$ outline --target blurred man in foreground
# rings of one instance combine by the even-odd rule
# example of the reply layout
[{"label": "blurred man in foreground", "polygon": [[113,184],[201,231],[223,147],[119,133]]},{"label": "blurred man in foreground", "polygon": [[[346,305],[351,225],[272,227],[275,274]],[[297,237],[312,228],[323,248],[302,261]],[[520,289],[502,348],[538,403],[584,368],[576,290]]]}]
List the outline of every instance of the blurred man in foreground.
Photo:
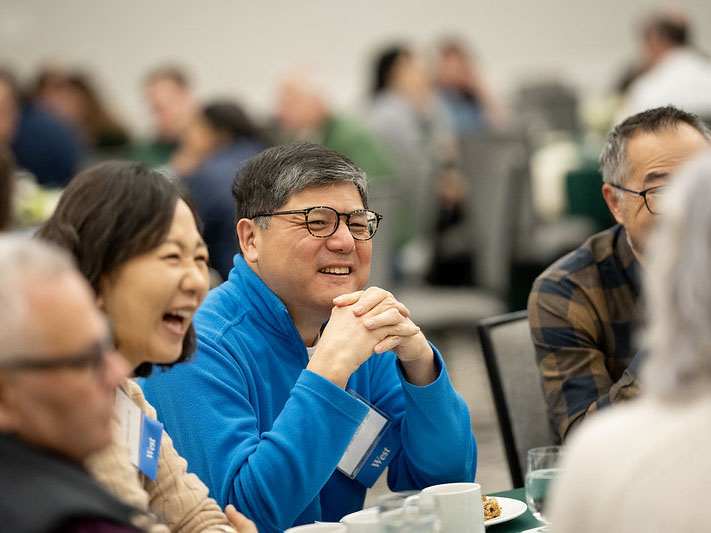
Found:
[{"label": "blurred man in foreground", "polygon": [[628,118],[611,132],[600,158],[603,181],[602,191],[606,202],[618,224],[589,238],[581,247],[555,262],[535,280],[528,302],[529,318],[550,418],[561,440],[589,413],[610,404],[637,396],[639,392],[638,367],[644,357],[634,342],[634,333],[640,322],[640,266],[644,266],[646,238],[662,212],[660,200],[673,173],[681,164],[697,153],[710,148],[711,132],[697,116],[670,106],[648,110]]},{"label": "blurred man in foreground", "polygon": [[3,303],[0,324],[0,495],[0,513],[3,531],[110,531],[114,532],[139,531],[130,522],[134,510],[120,502],[99,486],[81,466],[82,460],[111,441],[110,423],[113,411],[115,388],[128,374],[129,368],[114,350],[107,324],[97,308],[90,288],[65,255],[43,244],[6,236],[0,238],[0,299]]}]

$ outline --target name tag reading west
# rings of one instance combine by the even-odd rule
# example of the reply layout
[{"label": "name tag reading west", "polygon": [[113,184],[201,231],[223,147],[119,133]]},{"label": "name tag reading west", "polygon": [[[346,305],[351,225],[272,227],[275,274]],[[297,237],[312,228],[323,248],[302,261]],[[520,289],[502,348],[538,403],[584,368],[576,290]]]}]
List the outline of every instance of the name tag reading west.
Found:
[{"label": "name tag reading west", "polygon": [[338,465],[338,469],[347,476],[358,481],[370,489],[401,446],[391,427],[391,419],[352,391],[348,392],[369,407],[369,412],[361,423],[347,448]]},{"label": "name tag reading west", "polygon": [[123,390],[117,389],[116,394],[115,405],[120,424],[121,440],[128,446],[132,464],[152,480],[156,480],[159,452],[163,429],[163,424],[145,415]]}]

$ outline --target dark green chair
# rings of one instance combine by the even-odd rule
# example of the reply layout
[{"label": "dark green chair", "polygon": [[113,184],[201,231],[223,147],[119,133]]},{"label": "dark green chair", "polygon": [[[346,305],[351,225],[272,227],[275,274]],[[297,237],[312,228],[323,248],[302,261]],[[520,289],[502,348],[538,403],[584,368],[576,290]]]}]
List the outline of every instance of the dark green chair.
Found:
[{"label": "dark green chair", "polygon": [[595,222],[596,228],[600,231],[613,225],[615,222],[602,195],[602,175],[597,169],[583,169],[569,172],[566,176],[566,188],[568,203],[568,214],[586,216]]}]

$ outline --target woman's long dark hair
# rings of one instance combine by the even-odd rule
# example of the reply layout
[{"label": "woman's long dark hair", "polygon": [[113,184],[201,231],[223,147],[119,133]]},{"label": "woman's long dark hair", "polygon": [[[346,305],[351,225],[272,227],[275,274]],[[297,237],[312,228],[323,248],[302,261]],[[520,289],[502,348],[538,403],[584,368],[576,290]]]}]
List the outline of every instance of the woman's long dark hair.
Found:
[{"label": "woman's long dark hair", "polygon": [[[78,266],[98,296],[100,279],[106,274],[113,272],[127,261],[157,247],[169,232],[178,199],[184,200],[190,208],[200,231],[202,227],[192,200],[182,184],[139,163],[124,161],[109,161],[87,169],[72,179],[63,192],[53,215],[38,230],[34,237],[52,242],[66,249],[75,257]],[[182,353],[176,362],[162,366],[168,367],[187,359],[195,350],[195,332],[192,323],[184,339]],[[143,363],[134,370],[137,377],[151,374],[153,363]]]}]

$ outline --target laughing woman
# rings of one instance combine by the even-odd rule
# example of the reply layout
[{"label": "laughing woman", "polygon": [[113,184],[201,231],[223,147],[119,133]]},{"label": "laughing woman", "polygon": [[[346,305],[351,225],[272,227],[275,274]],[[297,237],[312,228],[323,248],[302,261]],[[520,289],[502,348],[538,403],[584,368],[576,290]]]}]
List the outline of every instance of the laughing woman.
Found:
[{"label": "laughing woman", "polygon": [[[169,366],[183,361],[194,351],[195,335],[191,321],[195,311],[205,297],[208,287],[207,249],[199,231],[195,209],[181,186],[163,175],[136,163],[108,162],[96,166],[77,175],[65,189],[54,214],[38,231],[37,237],[53,242],[69,250],[95,291],[99,305],[111,321],[117,348],[134,368],[136,376],[148,376],[154,365]],[[232,531],[230,523],[244,533],[255,531],[253,524],[229,506],[225,515],[213,499],[208,497],[208,489],[195,475],[187,473],[187,463],[175,450],[170,438],[155,421],[155,410],[148,404],[136,382],[129,380],[117,392],[114,440],[111,446],[90,459],[88,466],[98,479],[123,500],[156,516],[159,523],[179,532]],[[130,426],[152,428],[159,453],[141,455],[153,455],[154,461],[136,461],[136,450],[131,454]],[[154,531],[166,531],[163,526]]]}]

